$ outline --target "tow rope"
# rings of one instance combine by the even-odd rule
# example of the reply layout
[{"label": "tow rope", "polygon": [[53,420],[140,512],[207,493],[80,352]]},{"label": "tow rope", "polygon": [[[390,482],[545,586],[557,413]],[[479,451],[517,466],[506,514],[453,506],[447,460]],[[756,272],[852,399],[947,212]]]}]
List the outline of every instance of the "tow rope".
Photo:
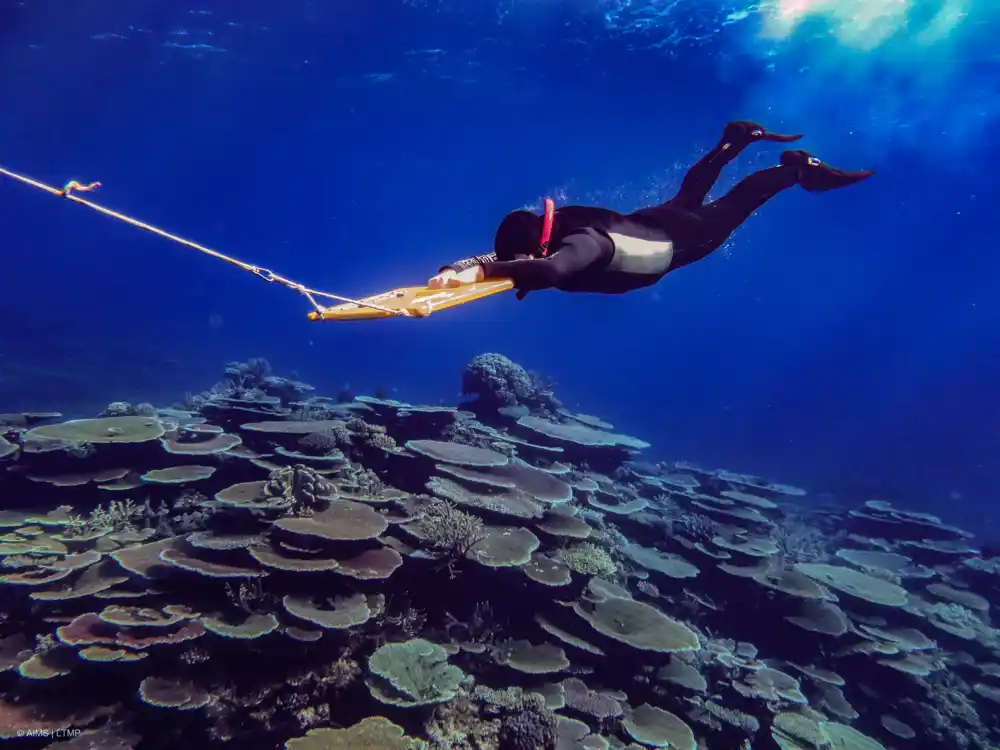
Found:
[{"label": "tow rope", "polygon": [[308,316],[310,320],[323,320],[323,313],[329,309],[317,303],[316,296],[380,311],[388,315],[409,317],[410,313],[405,309],[392,308],[357,299],[349,298],[310,288],[265,268],[242,261],[93,202],[75,194],[91,192],[102,186],[100,182],[85,184],[72,180],[59,189],[25,176],[0,167],[0,173],[55,196],[61,197],[91,209],[104,215],[229,263],[270,283],[276,283],[301,294],[310,302],[316,313]]}]

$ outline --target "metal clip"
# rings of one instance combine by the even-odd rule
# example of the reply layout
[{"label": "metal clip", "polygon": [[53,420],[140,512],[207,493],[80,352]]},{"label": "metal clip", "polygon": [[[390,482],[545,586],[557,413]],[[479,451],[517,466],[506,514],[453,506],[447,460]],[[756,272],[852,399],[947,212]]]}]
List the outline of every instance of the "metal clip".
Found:
[{"label": "metal clip", "polygon": [[271,270],[264,268],[254,267],[251,269],[253,274],[267,282],[272,283],[276,280],[274,274]]}]

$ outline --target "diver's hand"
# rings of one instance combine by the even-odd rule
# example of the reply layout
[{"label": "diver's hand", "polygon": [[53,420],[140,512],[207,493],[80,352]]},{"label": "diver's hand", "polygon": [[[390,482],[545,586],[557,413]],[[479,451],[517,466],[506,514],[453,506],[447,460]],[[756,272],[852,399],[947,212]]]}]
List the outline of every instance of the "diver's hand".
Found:
[{"label": "diver's hand", "polygon": [[447,269],[428,280],[427,287],[431,289],[453,288],[466,284],[476,283],[483,280],[483,267],[478,265],[459,271],[452,269]]}]

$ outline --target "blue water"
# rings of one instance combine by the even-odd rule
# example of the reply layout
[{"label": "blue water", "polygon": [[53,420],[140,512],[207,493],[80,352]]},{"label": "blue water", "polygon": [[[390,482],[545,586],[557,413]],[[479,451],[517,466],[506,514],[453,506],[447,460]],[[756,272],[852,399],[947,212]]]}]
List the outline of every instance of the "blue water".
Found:
[{"label": "blue water", "polygon": [[[992,0],[826,1],[752,5],[704,0],[319,1],[77,4],[26,0],[0,5],[0,165],[58,186],[70,178],[104,183],[94,200],[335,294],[360,295],[422,281],[444,262],[489,249],[495,225],[506,212],[548,197],[627,210],[671,196],[688,166],[716,141],[726,120],[743,117],[808,136],[801,145],[840,167],[879,169],[877,177],[852,189],[821,195],[787,190],[749,220],[724,249],[648,289],[617,298],[537,292],[521,303],[506,295],[421,320],[344,325],[308,323],[304,299],[234,268],[14,182],[0,178],[0,412],[29,409],[91,415],[114,399],[168,403],[212,384],[226,361],[260,356],[324,390],[389,388],[402,400],[455,402],[464,363],[482,351],[498,351],[555,379],[564,402],[654,444],[653,455],[761,474],[821,491],[898,499],[988,531],[1000,482],[1000,282],[1000,256],[995,249],[996,135],[1000,114],[1000,65],[993,44],[1000,20]],[[713,197],[751,170],[775,163],[780,147],[756,146],[729,167]]]}]

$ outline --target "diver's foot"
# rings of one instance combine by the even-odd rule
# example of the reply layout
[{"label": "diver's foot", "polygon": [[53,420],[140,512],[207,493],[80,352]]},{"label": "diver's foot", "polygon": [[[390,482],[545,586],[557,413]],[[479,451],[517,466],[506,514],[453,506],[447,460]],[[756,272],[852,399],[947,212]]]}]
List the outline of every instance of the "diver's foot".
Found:
[{"label": "diver's foot", "polygon": [[837,169],[823,162],[808,152],[800,150],[789,150],[782,153],[780,161],[782,165],[795,167],[797,171],[797,181],[804,189],[810,192],[823,192],[851,185],[866,179],[876,173],[870,170],[860,170],[854,171]]},{"label": "diver's foot", "polygon": [[803,137],[802,134],[780,134],[767,131],[762,125],[748,121],[732,121],[727,124],[724,129],[723,139],[727,142],[731,143],[738,147],[745,147],[754,141],[765,141],[786,143],[796,141]]}]

